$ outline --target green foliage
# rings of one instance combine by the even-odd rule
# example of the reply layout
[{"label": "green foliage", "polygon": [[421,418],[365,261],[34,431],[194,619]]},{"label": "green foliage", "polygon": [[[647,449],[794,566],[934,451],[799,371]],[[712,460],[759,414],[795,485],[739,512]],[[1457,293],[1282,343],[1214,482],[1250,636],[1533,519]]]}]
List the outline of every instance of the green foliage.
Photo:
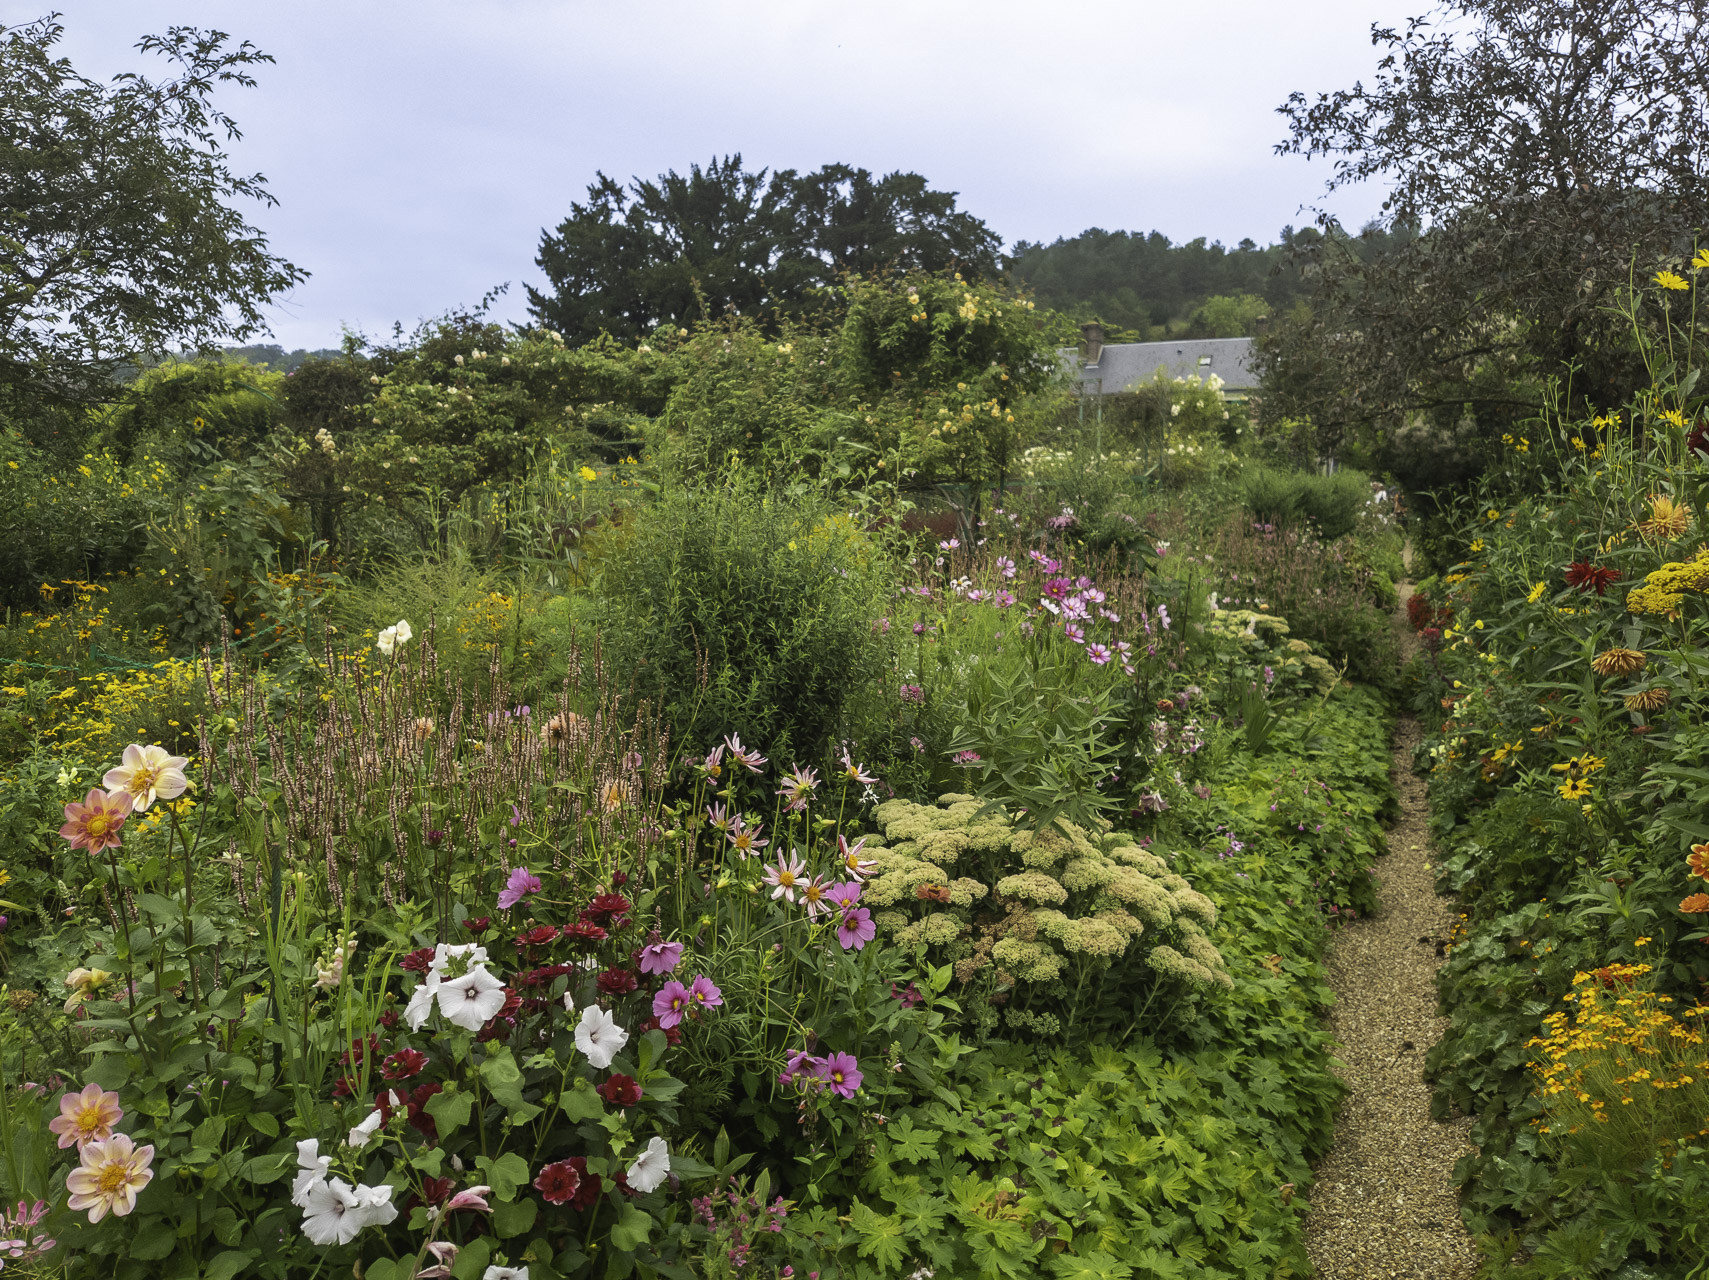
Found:
[{"label": "green foliage", "polygon": [[849,518],[809,498],[794,501],[741,482],[726,490],[672,490],[627,526],[612,533],[599,567],[598,615],[609,663],[674,726],[681,742],[704,746],[733,731],[771,753],[807,761],[828,759],[834,741],[855,731],[882,701],[887,645],[877,628],[889,584],[883,550]]},{"label": "green foliage", "polygon": [[130,71],[105,82],[80,75],[54,51],[65,29],[52,17],[0,30],[0,73],[12,126],[0,142],[0,169],[30,198],[9,203],[0,236],[0,384],[26,402],[93,404],[108,399],[111,376],[134,355],[246,336],[262,326],[261,308],[271,297],[305,278],[303,271],[267,251],[267,241],[232,205],[239,198],[274,203],[263,178],[232,172],[223,146],[238,130],[212,97],[219,85],[254,86],[250,69],[273,60],[246,41],[232,46],[226,33],[181,26],[141,39],[138,49],[165,57],[175,73],[158,81]]},{"label": "green foliage", "polygon": [[919,174],[895,172],[876,179],[866,170],[833,163],[806,175],[792,170],[747,172],[739,154],[647,181],[635,178],[627,188],[602,173],[555,231],[543,233],[537,260],[552,291],[527,290],[533,316],[579,345],[606,333],[623,340],[645,339],[662,325],[684,328],[733,313],[767,326],[822,309],[824,292],[850,275],[961,269],[969,275],[996,275],[998,239],[977,217],[957,209],[954,193],[931,190]]},{"label": "green foliage", "polygon": [[1249,466],[1243,477],[1246,504],[1256,520],[1283,528],[1303,520],[1324,541],[1335,541],[1352,532],[1372,494],[1368,477],[1357,471],[1342,469],[1326,475],[1313,472],[1283,472],[1264,465]]}]

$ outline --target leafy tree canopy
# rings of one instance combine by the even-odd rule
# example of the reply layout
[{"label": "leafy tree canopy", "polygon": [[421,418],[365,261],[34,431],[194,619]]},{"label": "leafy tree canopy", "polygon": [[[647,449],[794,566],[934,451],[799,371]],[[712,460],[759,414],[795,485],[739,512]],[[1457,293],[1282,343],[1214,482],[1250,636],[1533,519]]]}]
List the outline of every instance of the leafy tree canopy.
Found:
[{"label": "leafy tree canopy", "polygon": [[667,323],[685,327],[707,313],[716,318],[733,313],[773,322],[814,309],[817,290],[836,284],[844,275],[958,269],[971,278],[996,274],[1000,239],[972,214],[957,209],[955,193],[932,190],[919,174],[895,172],[876,179],[869,171],[835,163],[805,175],[792,170],[748,172],[739,154],[647,181],[633,179],[627,189],[602,172],[555,232],[543,232],[537,261],[550,289],[528,291],[532,315],[574,345],[606,332],[621,339],[636,339]]},{"label": "leafy tree canopy", "polygon": [[1357,253],[1358,242],[1331,236],[1304,246],[1294,261],[1315,283],[1310,305],[1270,342],[1265,361],[1272,402],[1286,412],[1312,413],[1332,435],[1394,424],[1419,411],[1458,421],[1469,406],[1485,433],[1537,408],[1541,376],[1574,370],[1574,393],[1604,405],[1628,396],[1643,375],[1610,306],[1638,268],[1640,279],[1689,255],[1694,232],[1709,224],[1709,0],[1453,0],[1399,29],[1373,25],[1372,43],[1383,51],[1373,80],[1312,98],[1297,92],[1279,109],[1291,131],[1277,152],[1331,159],[1330,191],[1371,180],[1387,183],[1386,226],[1424,229],[1379,253]]},{"label": "leafy tree canopy", "polygon": [[106,85],[89,80],[53,53],[64,29],[55,16],[0,30],[0,397],[15,406],[85,404],[111,397],[113,376],[140,354],[245,337],[263,328],[260,308],[271,296],[305,278],[304,272],[268,251],[266,239],[227,202],[239,199],[275,203],[262,176],[235,173],[222,146],[241,137],[234,121],[213,103],[219,85],[253,86],[249,68],[273,60],[246,41],[233,46],[227,33],[180,26],[138,42],[139,51],[165,56],[176,73],[161,81],[126,72]]}]

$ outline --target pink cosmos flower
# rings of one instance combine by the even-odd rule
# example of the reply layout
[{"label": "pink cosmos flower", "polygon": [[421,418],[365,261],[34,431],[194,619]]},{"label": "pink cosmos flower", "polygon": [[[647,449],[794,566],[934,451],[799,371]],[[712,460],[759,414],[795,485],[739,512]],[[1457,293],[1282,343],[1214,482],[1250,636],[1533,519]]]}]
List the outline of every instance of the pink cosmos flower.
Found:
[{"label": "pink cosmos flower", "polygon": [[800,1050],[790,1055],[784,1070],[778,1077],[779,1084],[785,1086],[793,1084],[800,1080],[804,1082],[814,1079],[818,1062],[807,1050]]},{"label": "pink cosmos flower", "polygon": [[1002,578],[1006,580],[1013,579],[1016,573],[1015,561],[1008,557],[998,557],[995,563]]},{"label": "pink cosmos flower", "polygon": [[509,909],[518,905],[524,898],[540,891],[542,887],[540,879],[522,867],[516,867],[509,875],[506,888],[498,895],[497,904],[500,909]]},{"label": "pink cosmos flower", "polygon": [[706,755],[703,766],[708,776],[714,778],[720,777],[722,772],[722,760],[726,747],[721,743]]},{"label": "pink cosmos flower", "polygon": [[652,1005],[654,1016],[658,1018],[661,1028],[668,1030],[679,1025],[692,1005],[689,989],[679,981],[673,979],[665,984],[655,996]]},{"label": "pink cosmos flower", "polygon": [[853,907],[859,900],[862,890],[862,884],[857,880],[836,884],[825,892],[826,899],[840,908]]},{"label": "pink cosmos flower", "polygon": [[64,805],[65,823],[58,833],[74,848],[84,848],[92,855],[121,845],[119,831],[133,807],[132,797],[126,792],[107,793],[97,789],[90,789],[82,803],[74,802]]},{"label": "pink cosmos flower", "polygon": [[641,948],[639,967],[643,974],[658,976],[671,972],[680,961],[684,948],[682,943],[661,941],[647,944]]},{"label": "pink cosmos flower", "polygon": [[744,751],[738,734],[732,734],[725,739],[733,761],[744,766],[752,773],[759,773],[762,766],[769,761],[757,751]]},{"label": "pink cosmos flower", "polygon": [[859,785],[870,785],[877,781],[874,777],[867,775],[864,770],[864,766],[854,761],[846,748],[842,751],[842,776],[846,781]]},{"label": "pink cosmos flower", "polygon": [[1005,588],[997,591],[993,597],[994,604],[1000,609],[1006,609],[1016,604],[1016,597]]},{"label": "pink cosmos flower", "polygon": [[805,808],[809,797],[818,784],[817,771],[810,767],[804,769],[797,765],[794,769],[783,777],[784,786],[775,793],[787,800],[786,811],[800,811]]},{"label": "pink cosmos flower", "polygon": [[815,876],[801,888],[802,900],[809,920],[814,920],[822,913],[830,910],[830,906],[825,897],[826,892],[829,886],[822,876]]},{"label": "pink cosmos flower", "polygon": [[734,828],[741,825],[742,820],[740,815],[727,812],[724,804],[720,803],[707,807],[707,817],[710,825],[714,829],[727,834]]},{"label": "pink cosmos flower", "polygon": [[819,1061],[817,1075],[832,1092],[845,1099],[852,1098],[860,1086],[864,1078],[858,1067],[857,1059],[845,1052],[836,1052]]},{"label": "pink cosmos flower", "polygon": [[760,833],[763,829],[763,824],[757,824],[751,828],[745,826],[739,816],[726,834],[728,840],[735,850],[744,858],[754,855],[769,844],[768,840],[760,838]]},{"label": "pink cosmos flower", "polygon": [[1095,665],[1106,665],[1111,659],[1111,652],[1108,647],[1098,643],[1093,643],[1086,647],[1087,656]]},{"label": "pink cosmos flower", "polygon": [[89,1083],[78,1093],[67,1092],[60,1100],[60,1114],[49,1122],[48,1129],[58,1136],[58,1147],[62,1149],[75,1145],[80,1148],[92,1141],[103,1141],[113,1136],[113,1127],[124,1116],[117,1093],[104,1091],[99,1084]]},{"label": "pink cosmos flower", "polygon": [[837,940],[844,950],[861,949],[876,936],[876,926],[867,907],[845,907],[841,921],[837,928]]},{"label": "pink cosmos flower", "polygon": [[804,861],[792,850],[789,860],[780,852],[775,866],[768,866],[763,878],[764,883],[773,887],[772,900],[781,898],[792,904],[796,901],[796,894],[806,881],[806,869]]},{"label": "pink cosmos flower", "polygon": [[1064,633],[1067,639],[1077,644],[1082,644],[1086,641],[1083,628],[1071,623],[1064,623]]},{"label": "pink cosmos flower", "polygon": [[688,991],[689,998],[694,1006],[702,1008],[711,1008],[721,1006],[723,1001],[720,989],[705,975],[696,975]]},{"label": "pink cosmos flower", "polygon": [[862,837],[851,845],[845,836],[839,834],[837,838],[837,855],[843,871],[858,885],[877,868],[877,863],[861,857],[866,837]]}]

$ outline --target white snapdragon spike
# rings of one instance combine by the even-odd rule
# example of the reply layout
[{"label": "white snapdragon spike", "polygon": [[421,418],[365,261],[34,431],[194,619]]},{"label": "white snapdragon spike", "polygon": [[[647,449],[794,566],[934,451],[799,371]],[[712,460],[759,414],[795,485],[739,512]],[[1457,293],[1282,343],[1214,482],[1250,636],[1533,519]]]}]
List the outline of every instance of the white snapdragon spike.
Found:
[{"label": "white snapdragon spike", "polygon": [[292,1203],[300,1207],[307,1207],[309,1192],[314,1185],[326,1180],[331,1165],[331,1157],[318,1155],[318,1139],[308,1139],[297,1142],[298,1173],[293,1184]]},{"label": "white snapdragon spike", "polygon": [[654,1191],[664,1182],[670,1171],[670,1159],[667,1145],[662,1138],[655,1136],[628,1169],[627,1174],[629,1186],[644,1194]]},{"label": "white snapdragon spike", "polygon": [[477,966],[461,977],[439,982],[437,999],[440,1010],[451,1023],[471,1031],[477,1031],[504,1007],[507,992],[503,983],[484,968]]},{"label": "white snapdragon spike", "polygon": [[611,1015],[597,1006],[588,1006],[578,1024],[575,1036],[577,1048],[595,1069],[606,1069],[628,1041],[628,1032],[618,1025]]},{"label": "white snapdragon spike", "polygon": [[347,1147],[363,1148],[379,1129],[383,1120],[383,1112],[376,1107],[362,1122],[350,1129],[346,1142]]}]

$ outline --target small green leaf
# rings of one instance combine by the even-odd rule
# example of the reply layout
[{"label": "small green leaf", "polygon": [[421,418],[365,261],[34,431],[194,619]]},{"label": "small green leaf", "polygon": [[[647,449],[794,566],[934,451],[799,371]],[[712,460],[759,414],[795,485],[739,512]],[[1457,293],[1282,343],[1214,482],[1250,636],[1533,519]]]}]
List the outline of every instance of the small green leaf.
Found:
[{"label": "small green leaf", "polygon": [[538,1212],[538,1203],[530,1197],[523,1199],[495,1205],[492,1220],[495,1233],[501,1238],[508,1239],[528,1232],[534,1225]]},{"label": "small green leaf", "polygon": [[651,1217],[631,1204],[622,1205],[621,1217],[611,1229],[610,1239],[612,1248],[631,1253],[647,1240],[654,1221]]},{"label": "small green leaf", "polygon": [[517,1152],[509,1152],[495,1160],[480,1156],[476,1164],[483,1172],[485,1179],[492,1187],[496,1197],[502,1201],[513,1200],[517,1190],[529,1181],[529,1173],[527,1161]]},{"label": "small green leaf", "polygon": [[246,1119],[247,1123],[258,1132],[269,1137],[277,1137],[281,1131],[277,1118],[270,1113],[264,1112],[252,1112],[247,1114]]},{"label": "small green leaf", "polygon": [[449,1089],[435,1095],[426,1102],[424,1108],[434,1120],[441,1138],[469,1121],[473,1100],[472,1095],[466,1092]]}]

